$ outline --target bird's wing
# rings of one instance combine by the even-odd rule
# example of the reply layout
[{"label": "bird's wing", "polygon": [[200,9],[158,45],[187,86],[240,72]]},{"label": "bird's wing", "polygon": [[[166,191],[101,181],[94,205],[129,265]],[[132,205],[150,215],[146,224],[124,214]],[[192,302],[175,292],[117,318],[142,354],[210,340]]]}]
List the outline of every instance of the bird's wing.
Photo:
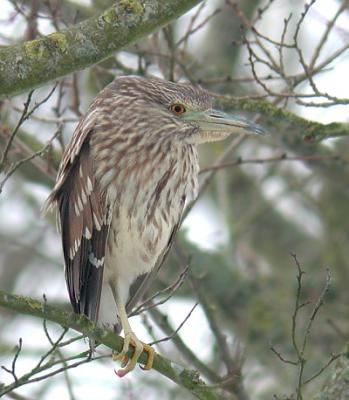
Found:
[{"label": "bird's wing", "polygon": [[154,268],[148,273],[139,277],[131,287],[130,296],[126,306],[126,311],[129,313],[144,296],[153,282],[163,265],[166,259],[174,241],[176,235],[181,225],[186,199],[184,195],[181,201],[181,209],[180,216],[177,222],[173,227],[171,231],[169,239],[166,246],[158,258]]},{"label": "bird's wing", "polygon": [[58,217],[61,230],[63,249],[64,254],[66,279],[71,303],[75,312],[84,314],[93,321],[97,321],[102,284],[105,252],[111,217],[111,207],[108,203],[106,195],[99,188],[95,178],[93,160],[90,154],[90,136],[85,130],[83,139],[79,133],[79,125],[63,158],[59,172],[56,186],[48,200],[48,205],[56,203],[58,211]]}]

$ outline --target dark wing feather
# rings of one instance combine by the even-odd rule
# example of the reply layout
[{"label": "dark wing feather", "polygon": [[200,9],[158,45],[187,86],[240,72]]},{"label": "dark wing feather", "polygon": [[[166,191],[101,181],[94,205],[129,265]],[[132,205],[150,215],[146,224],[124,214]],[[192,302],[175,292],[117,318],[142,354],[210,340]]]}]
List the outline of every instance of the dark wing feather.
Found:
[{"label": "dark wing feather", "polygon": [[56,186],[48,201],[50,203],[56,202],[58,210],[58,215],[61,229],[65,266],[66,279],[71,303],[76,313],[84,314],[93,321],[97,322],[102,285],[105,253],[110,221],[110,208],[106,201],[105,193],[100,191],[94,175],[93,160],[90,154],[90,135],[87,135],[80,144],[79,152],[72,157],[68,151],[63,159]]},{"label": "dark wing feather", "polygon": [[[84,314],[94,321],[97,321],[98,317],[99,306],[102,286],[104,263],[97,268],[96,266],[87,259],[83,268],[83,275],[81,280],[80,295],[79,301],[77,302],[78,308],[77,312]],[[83,237],[81,253],[86,255],[92,254],[98,260],[103,259],[105,254],[105,245],[108,233],[109,227],[108,225],[103,224],[100,231],[96,230],[93,231],[91,241]]]}]

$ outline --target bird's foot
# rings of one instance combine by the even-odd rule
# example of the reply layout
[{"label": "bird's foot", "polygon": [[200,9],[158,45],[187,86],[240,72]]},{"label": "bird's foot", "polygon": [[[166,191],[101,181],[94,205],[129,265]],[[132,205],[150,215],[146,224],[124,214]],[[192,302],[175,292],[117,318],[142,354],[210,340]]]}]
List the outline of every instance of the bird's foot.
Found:
[{"label": "bird's foot", "polygon": [[[125,334],[123,347],[121,353],[113,353],[113,361],[121,361],[123,367],[115,373],[120,377],[125,376],[128,372],[132,371],[135,367],[139,358],[143,351],[147,353],[148,355],[147,361],[144,367],[141,367],[142,369],[147,370],[151,369],[153,364],[154,358],[154,351],[152,347],[140,341],[133,332],[129,332]],[[131,359],[127,354],[131,345],[134,349]]]}]

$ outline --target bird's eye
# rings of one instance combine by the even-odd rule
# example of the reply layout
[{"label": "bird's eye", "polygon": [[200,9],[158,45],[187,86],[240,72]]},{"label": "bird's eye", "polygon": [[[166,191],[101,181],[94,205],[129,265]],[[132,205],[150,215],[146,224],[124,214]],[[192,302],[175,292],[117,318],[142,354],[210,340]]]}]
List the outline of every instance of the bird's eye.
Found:
[{"label": "bird's eye", "polygon": [[186,112],[186,108],[181,104],[173,104],[170,106],[170,110],[176,115],[180,115]]}]

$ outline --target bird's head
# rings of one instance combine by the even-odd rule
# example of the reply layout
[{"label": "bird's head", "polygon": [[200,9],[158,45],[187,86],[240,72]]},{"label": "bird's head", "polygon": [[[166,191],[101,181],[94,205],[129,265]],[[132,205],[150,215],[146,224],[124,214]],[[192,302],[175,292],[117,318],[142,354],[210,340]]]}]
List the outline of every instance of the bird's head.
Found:
[{"label": "bird's head", "polygon": [[197,144],[224,139],[233,134],[245,133],[258,134],[265,133],[261,127],[247,120],[212,108],[213,98],[208,92],[202,89],[188,84],[171,82],[155,78],[147,79],[133,76],[117,78],[113,83],[116,96],[124,101],[127,106],[123,112],[128,113],[128,118],[136,129],[140,129],[156,140],[175,141],[184,142],[190,144]]}]

